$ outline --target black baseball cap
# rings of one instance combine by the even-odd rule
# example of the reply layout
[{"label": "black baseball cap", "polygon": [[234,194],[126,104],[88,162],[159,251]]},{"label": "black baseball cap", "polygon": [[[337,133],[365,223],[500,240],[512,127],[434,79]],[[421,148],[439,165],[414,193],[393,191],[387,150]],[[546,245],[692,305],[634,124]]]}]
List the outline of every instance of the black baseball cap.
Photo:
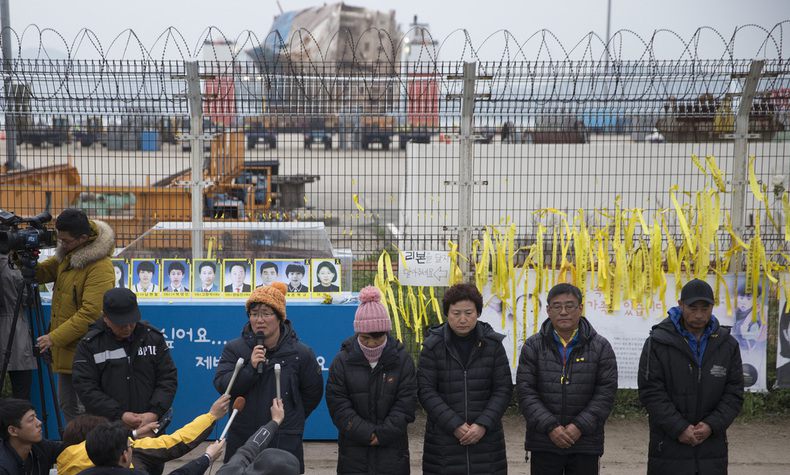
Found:
[{"label": "black baseball cap", "polygon": [[700,279],[693,279],[684,285],[681,291],[680,301],[682,301],[687,306],[699,301],[703,301],[714,305],[714,295],[712,287],[706,282]]},{"label": "black baseball cap", "polygon": [[114,288],[109,290],[104,294],[103,301],[103,313],[111,322],[117,325],[127,325],[141,321],[141,315],[138,306],[136,294],[126,288]]}]

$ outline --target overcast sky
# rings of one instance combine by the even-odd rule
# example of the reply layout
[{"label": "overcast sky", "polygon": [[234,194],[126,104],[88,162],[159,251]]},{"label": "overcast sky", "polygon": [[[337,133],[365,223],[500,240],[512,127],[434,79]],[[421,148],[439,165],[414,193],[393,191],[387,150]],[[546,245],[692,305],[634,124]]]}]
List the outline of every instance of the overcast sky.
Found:
[{"label": "overcast sky", "polygon": [[[169,25],[178,28],[191,47],[201,41],[208,26],[216,26],[232,39],[245,30],[252,30],[261,38],[266,36],[279,9],[275,0],[242,1],[238,0],[198,0],[186,1],[164,0],[10,0],[12,27],[18,31],[31,24],[57,30],[70,44],[83,27],[94,31],[106,50],[117,34],[131,28],[148,48]],[[463,36],[453,32],[458,29],[468,30],[475,45],[479,46],[486,37],[502,29],[509,30],[520,43],[542,27],[551,30],[567,48],[571,48],[590,31],[605,35],[607,0],[389,0],[356,0],[347,4],[387,11],[395,8],[397,20],[405,31],[415,13],[421,22],[429,23],[436,39],[450,38],[440,57],[445,60],[459,59]],[[699,26],[714,26],[728,41],[736,26],[752,23],[770,28],[783,19],[790,19],[790,0],[612,0],[612,31],[629,28],[648,41],[654,30],[664,28],[673,30],[687,41]],[[737,37],[736,57],[753,58],[766,34],[752,29]],[[725,47],[713,32],[704,32],[700,44],[700,56],[718,58]],[[681,44],[666,34],[659,36],[657,51],[659,56],[678,57]],[[504,46],[503,35],[499,32],[482,52],[484,59],[499,59]],[[296,10],[323,3],[303,0],[278,0],[285,11]],[[65,50],[60,39],[53,34],[46,34],[45,43],[49,49]],[[625,46],[630,55],[636,54],[638,40],[628,37]],[[38,46],[34,35],[26,37],[22,47],[27,50]],[[782,52],[785,58],[790,51],[790,23],[786,23],[784,36],[788,51]],[[92,57],[89,47],[83,46],[78,57]]]}]

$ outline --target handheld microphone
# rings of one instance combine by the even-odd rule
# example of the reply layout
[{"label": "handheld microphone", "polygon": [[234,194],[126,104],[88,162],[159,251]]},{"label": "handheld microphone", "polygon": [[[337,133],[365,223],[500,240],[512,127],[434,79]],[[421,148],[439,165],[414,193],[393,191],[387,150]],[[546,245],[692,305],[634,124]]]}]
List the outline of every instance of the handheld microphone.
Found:
[{"label": "handheld microphone", "polygon": [[[256,346],[263,346],[264,344],[264,336],[263,332],[257,332],[256,335]],[[264,365],[263,361],[262,361],[258,363],[257,368],[257,373],[262,375],[263,371]]]},{"label": "handheld microphone", "polygon": [[239,372],[244,365],[244,360],[243,358],[239,358],[236,363],[235,366],[231,379],[225,393],[225,395],[230,395],[230,392],[232,387]]},{"label": "handheld microphone", "polygon": [[240,396],[234,401],[233,405],[233,409],[230,417],[221,435],[219,440],[224,440],[228,431],[236,416],[240,412],[244,409],[246,402],[245,398]]},{"label": "handheld microphone", "polygon": [[276,395],[278,399],[281,399],[281,386],[280,379],[281,369],[281,365],[278,363],[274,365],[275,376],[276,386]]}]

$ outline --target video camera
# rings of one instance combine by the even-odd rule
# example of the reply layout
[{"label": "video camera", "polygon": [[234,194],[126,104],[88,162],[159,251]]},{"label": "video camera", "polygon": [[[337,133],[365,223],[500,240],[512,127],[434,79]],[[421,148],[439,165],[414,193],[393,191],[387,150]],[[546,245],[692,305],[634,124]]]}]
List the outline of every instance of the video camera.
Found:
[{"label": "video camera", "polygon": [[[47,229],[45,224],[52,220],[51,214],[45,211],[33,217],[23,218],[11,212],[0,209],[0,253],[7,254],[12,252],[25,253],[42,249],[55,247],[57,243],[57,235],[55,230]],[[27,224],[27,228],[19,229],[20,224]]]}]

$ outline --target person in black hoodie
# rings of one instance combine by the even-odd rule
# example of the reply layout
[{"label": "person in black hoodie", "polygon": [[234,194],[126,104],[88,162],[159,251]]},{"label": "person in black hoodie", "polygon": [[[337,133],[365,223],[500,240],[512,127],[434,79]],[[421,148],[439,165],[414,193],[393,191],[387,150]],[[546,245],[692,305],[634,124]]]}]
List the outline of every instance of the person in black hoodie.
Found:
[{"label": "person in black hoodie", "polygon": [[472,284],[457,284],[447,290],[443,299],[443,309],[448,322],[431,328],[423,344],[418,366],[418,388],[419,399],[428,416],[424,441],[423,474],[453,474],[464,473],[507,474],[506,448],[501,419],[510,401],[512,390],[512,383],[508,359],[502,343],[504,336],[493,331],[489,324],[477,321],[482,309],[482,295]]},{"label": "person in black hoodie", "polygon": [[417,389],[414,364],[402,343],[390,336],[392,324],[385,307],[380,303],[381,295],[377,287],[367,286],[359,292],[360,304],[355,315],[354,325],[355,335],[346,340],[331,365],[326,390],[326,401],[332,419],[339,432],[337,474],[363,474],[398,475],[410,473],[410,462],[407,425],[414,421]]},{"label": "person in black hoodie", "polygon": [[42,439],[42,422],[38,419],[32,404],[26,400],[8,398],[0,400],[0,475],[48,475],[51,467],[55,464],[57,457],[63,449],[63,443]]},{"label": "person in black hoodie", "polygon": [[739,346],[728,327],[721,327],[713,314],[714,296],[712,288],[704,280],[694,279],[683,286],[678,306],[670,309],[667,318],[652,328],[643,348],[639,364],[638,382],[639,398],[649,414],[650,437],[648,453],[648,475],[674,474],[720,475],[727,473],[728,453],[726,430],[741,410],[743,399],[743,373]]},{"label": "person in black hoodie", "polygon": [[271,420],[271,412],[263,410],[276,396],[276,389],[274,365],[281,364],[281,396],[286,416],[270,446],[289,451],[300,460],[300,470],[304,472],[303,447],[302,443],[305,420],[320,402],[323,394],[323,379],[320,367],[312,350],[299,340],[286,316],[285,295],[288,287],[282,282],[275,282],[270,286],[255,288],[245,304],[249,320],[242,330],[242,335],[225,345],[214,379],[214,387],[223,394],[229,386],[238,358],[242,358],[245,362],[231,389],[231,397],[244,396],[246,400],[246,408],[241,417],[235,420],[228,433],[228,443],[225,459],[226,463],[237,450],[258,428]]},{"label": "person in black hoodie", "polygon": [[604,424],[612,409],[618,381],[616,357],[609,342],[595,331],[587,319],[583,317],[583,305],[581,289],[563,282],[550,289],[547,299],[547,313],[549,318],[544,321],[539,332],[527,339],[522,349],[517,370],[517,387],[520,409],[525,418],[527,427],[525,447],[531,454],[531,473],[537,475],[572,473],[590,475],[599,473],[599,461],[604,449]]}]

